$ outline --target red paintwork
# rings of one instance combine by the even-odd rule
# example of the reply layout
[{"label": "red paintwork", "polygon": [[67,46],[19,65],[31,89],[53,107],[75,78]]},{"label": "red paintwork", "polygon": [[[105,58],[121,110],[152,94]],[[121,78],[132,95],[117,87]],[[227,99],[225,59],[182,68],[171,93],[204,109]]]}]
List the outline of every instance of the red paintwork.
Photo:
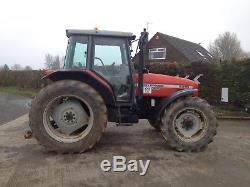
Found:
[{"label": "red paintwork", "polygon": [[[160,74],[156,74],[148,73],[149,74],[144,74],[144,86],[148,84],[153,85],[151,84],[155,84],[166,85],[166,87],[161,87],[157,89],[152,89],[152,92],[150,93],[144,93],[143,95],[146,97],[168,97],[180,90],[191,88],[196,89],[198,89],[198,83],[195,82],[195,81],[179,77],[164,75]],[[133,77],[136,86],[137,88],[138,79],[138,74],[134,74]],[[195,96],[198,96],[198,90],[195,94]],[[135,92],[137,96],[137,89],[136,88]],[[172,87],[179,87],[177,88],[170,88]]]},{"label": "red paintwork", "polygon": [[[144,87],[148,85],[151,87],[152,85],[161,86],[157,88],[158,89],[153,89],[152,88],[151,93],[144,93],[143,95],[146,97],[168,97],[180,90],[191,88],[193,89],[197,89],[197,92],[193,95],[198,96],[198,85],[199,84],[194,81],[188,79],[177,77],[159,74],[155,74],[149,73],[148,74],[144,74]],[[83,72],[87,74],[97,80],[103,85],[108,88],[108,89],[112,94],[114,92],[113,91],[111,87],[106,81],[101,78],[95,73],[89,70],[81,70],[81,72]],[[43,78],[43,79],[48,78],[52,76],[58,72],[59,71],[48,70]],[[137,85],[138,81],[138,74],[134,74],[133,77],[135,84],[135,94],[137,97],[138,93]],[[67,71],[77,72],[74,70],[60,70],[60,72]],[[112,95],[112,97],[115,98],[113,94]],[[164,87],[160,87],[162,86],[166,86]]]},{"label": "red paintwork", "polygon": [[[82,72],[87,74],[97,80],[103,85],[111,92],[109,93],[113,93],[113,91],[111,87],[106,81],[101,78],[95,73],[89,70],[57,70],[59,71],[51,70],[46,70],[45,72],[45,76],[41,78],[44,79],[48,78],[52,76],[58,72]],[[113,99],[115,99],[114,95],[112,94]]]},{"label": "red paintwork", "polygon": [[45,75],[41,78],[44,79],[48,79],[46,78],[50,77],[50,75],[51,75],[55,72],[57,71],[54,70],[49,69],[45,70],[45,74],[44,72]]}]

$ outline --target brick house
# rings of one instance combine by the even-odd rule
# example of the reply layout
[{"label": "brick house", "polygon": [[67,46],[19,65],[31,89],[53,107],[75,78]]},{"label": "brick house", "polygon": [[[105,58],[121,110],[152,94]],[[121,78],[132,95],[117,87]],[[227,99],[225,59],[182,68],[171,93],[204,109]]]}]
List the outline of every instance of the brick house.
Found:
[{"label": "brick house", "polygon": [[[188,41],[181,39],[157,32],[150,40],[147,46],[147,51],[149,52],[145,54],[146,60],[146,64],[157,63],[162,63],[160,64],[167,63],[182,63],[203,62],[213,63],[216,61],[212,55],[204,48],[199,44],[198,44]],[[133,61],[136,63],[138,62],[138,55],[136,55]]]}]

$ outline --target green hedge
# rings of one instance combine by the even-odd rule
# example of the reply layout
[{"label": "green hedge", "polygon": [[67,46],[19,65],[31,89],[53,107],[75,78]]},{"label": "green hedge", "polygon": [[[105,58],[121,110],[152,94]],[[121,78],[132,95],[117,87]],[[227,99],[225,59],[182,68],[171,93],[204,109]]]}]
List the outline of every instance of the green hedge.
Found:
[{"label": "green hedge", "polygon": [[28,88],[31,89],[40,89],[42,86],[42,82],[41,78],[43,75],[44,74],[43,71],[30,70],[28,71],[13,71],[9,70],[11,71],[0,71],[0,86],[3,87],[16,87],[22,89]]}]

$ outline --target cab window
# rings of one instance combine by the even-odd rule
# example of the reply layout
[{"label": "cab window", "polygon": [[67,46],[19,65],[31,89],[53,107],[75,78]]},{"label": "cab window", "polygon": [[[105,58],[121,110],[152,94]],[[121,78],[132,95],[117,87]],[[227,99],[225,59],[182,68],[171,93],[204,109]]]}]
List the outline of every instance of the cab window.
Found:
[{"label": "cab window", "polygon": [[65,64],[66,68],[77,69],[85,69],[86,67],[87,62],[88,42],[88,37],[80,36],[74,36],[70,37],[68,46],[67,51],[66,59]]}]

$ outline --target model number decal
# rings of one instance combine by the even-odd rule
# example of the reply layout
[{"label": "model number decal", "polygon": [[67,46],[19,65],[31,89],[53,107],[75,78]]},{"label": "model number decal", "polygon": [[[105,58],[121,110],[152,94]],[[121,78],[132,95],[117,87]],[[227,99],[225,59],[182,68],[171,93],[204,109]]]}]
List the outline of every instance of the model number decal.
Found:
[{"label": "model number decal", "polygon": [[143,93],[147,93],[151,94],[152,92],[152,88],[149,84],[145,85],[144,83],[143,89]]},{"label": "model number decal", "polygon": [[193,87],[194,86],[182,85],[176,85],[160,84],[144,84],[143,89],[143,93],[150,93],[148,94],[152,93],[153,90],[159,90],[163,88],[169,88],[184,89],[192,89]]}]

